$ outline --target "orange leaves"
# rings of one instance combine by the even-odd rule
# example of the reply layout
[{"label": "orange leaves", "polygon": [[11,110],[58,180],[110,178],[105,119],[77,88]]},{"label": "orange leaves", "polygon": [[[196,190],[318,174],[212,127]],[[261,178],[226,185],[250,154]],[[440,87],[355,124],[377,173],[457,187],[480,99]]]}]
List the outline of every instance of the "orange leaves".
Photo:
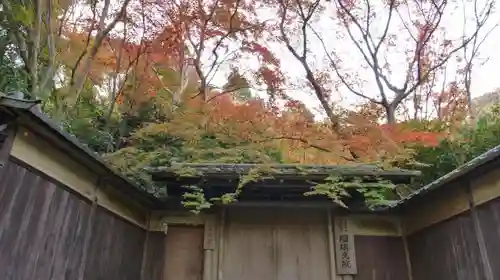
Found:
[{"label": "orange leaves", "polygon": [[298,108],[300,106],[300,102],[296,100],[287,100],[284,106],[285,108],[294,109]]},{"label": "orange leaves", "polygon": [[280,72],[265,66],[263,66],[259,68],[257,73],[257,77],[263,84],[267,86],[268,90],[271,90],[279,88],[283,81],[283,77],[282,77]]},{"label": "orange leaves", "polygon": [[[312,145],[326,144],[325,131],[320,126],[315,124],[313,119],[300,110],[278,114],[266,105],[264,101],[254,98],[245,102],[237,101],[229,94],[212,92],[211,103],[198,102],[194,99],[187,100],[180,111],[176,112],[169,124],[169,131],[176,135],[193,139],[199,138],[203,135],[214,135],[217,140],[231,145],[251,147],[256,150],[271,149],[281,150],[289,156],[288,161],[298,161],[306,150],[317,156],[321,155],[316,148],[311,148]],[[329,160],[335,160],[330,155]]]},{"label": "orange leaves", "polygon": [[211,29],[207,29],[206,31],[205,29],[205,34],[209,37],[214,37],[223,36],[226,34],[220,30]]},{"label": "orange leaves", "polygon": [[252,42],[244,41],[243,43],[242,50],[245,51],[255,54],[260,57],[260,58],[263,63],[267,63],[275,66],[279,66],[279,61],[271,52],[268,48],[256,42]]},{"label": "orange leaves", "polygon": [[242,42],[241,51],[248,53],[253,56],[255,56],[259,59],[260,65],[255,74],[257,82],[261,84],[265,85],[269,92],[278,91],[280,87],[284,82],[284,78],[280,66],[280,62],[278,58],[269,50],[269,48],[257,42],[253,41],[249,41],[246,40]]},{"label": "orange leaves", "polygon": [[[234,144],[243,144],[243,142],[257,142],[265,133],[266,117],[267,113],[262,103],[257,100],[247,102],[239,104],[234,101],[229,94],[220,94],[216,92],[212,92],[211,102],[205,103],[199,98],[187,99],[180,109],[171,117],[172,121],[169,123],[173,134],[189,138],[198,138],[204,135],[214,135],[219,141]],[[186,129],[187,124],[190,128]]]},{"label": "orange leaves", "polygon": [[390,137],[397,143],[404,144],[416,144],[433,147],[438,145],[443,135],[433,132],[421,131],[417,131],[409,127],[404,124],[390,125],[386,124],[381,126],[381,129]]},{"label": "orange leaves", "polygon": [[[388,157],[401,153],[401,147],[408,143],[423,143],[427,145],[434,145],[438,141],[434,134],[421,133],[398,126],[396,127],[382,126],[368,116],[358,115],[349,118],[350,125],[346,125],[343,129],[345,134],[341,137],[334,132],[328,123],[316,121],[313,115],[303,103],[297,100],[289,99],[284,102],[284,106],[280,109],[269,105],[261,99],[253,98],[242,100],[229,93],[212,90],[207,95],[210,101],[206,103],[200,95],[192,96],[186,96],[178,106],[161,126],[163,130],[170,135],[185,140],[186,145],[193,145],[191,149],[199,149],[198,143],[207,137],[236,149],[261,151],[266,150],[279,150],[286,162],[332,164],[345,164],[353,161],[362,162],[372,162],[380,160],[381,155]],[[350,151],[355,153],[359,158],[353,159]]]},{"label": "orange leaves", "polygon": [[437,112],[436,111],[437,118],[443,122],[454,123],[458,121],[461,121],[465,118],[467,109],[467,94],[465,90],[460,88],[457,83],[450,83],[443,91],[439,92],[433,94],[433,102]]},{"label": "orange leaves", "polygon": [[[169,60],[168,62],[177,62],[180,60],[184,59],[183,51],[185,47],[184,42],[186,40],[185,31],[183,27],[176,23],[172,23],[165,26],[163,28],[156,36],[156,37],[150,40],[151,53],[156,54],[158,58],[166,58]],[[163,63],[167,62],[166,61],[164,59]]]},{"label": "orange leaves", "polygon": [[408,132],[401,135],[397,138],[397,140],[403,143],[415,143],[420,144],[426,146],[434,147],[438,146],[441,138],[439,134],[434,133],[430,132]]},{"label": "orange leaves", "polygon": [[[256,16],[256,2],[252,0],[191,0],[181,1],[154,0],[140,2],[132,1],[127,12],[127,17],[104,41],[97,54],[91,63],[90,79],[100,86],[112,84],[113,77],[120,77],[118,91],[123,98],[123,104],[140,104],[148,101],[151,96],[150,92],[155,92],[157,97],[162,95],[162,91],[167,92],[171,95],[177,95],[178,91],[185,91],[186,80],[198,87],[198,94],[204,94],[214,78],[220,76],[218,72],[238,64],[242,73],[246,73],[246,84],[264,84],[269,88],[278,88],[283,80],[280,72],[279,61],[269,49],[258,41],[263,39],[264,28],[265,24],[262,19]],[[68,25],[64,34],[69,40],[72,48],[65,48],[64,64],[70,67],[75,64],[79,53],[89,52],[86,41],[89,36],[91,43],[95,38],[87,34],[94,34],[98,21],[82,23],[80,28],[74,30]],[[167,80],[160,72],[171,68],[180,74],[175,79],[175,83]],[[255,59],[261,61],[260,69],[241,62]],[[187,68],[191,68],[191,73],[184,73]]]}]

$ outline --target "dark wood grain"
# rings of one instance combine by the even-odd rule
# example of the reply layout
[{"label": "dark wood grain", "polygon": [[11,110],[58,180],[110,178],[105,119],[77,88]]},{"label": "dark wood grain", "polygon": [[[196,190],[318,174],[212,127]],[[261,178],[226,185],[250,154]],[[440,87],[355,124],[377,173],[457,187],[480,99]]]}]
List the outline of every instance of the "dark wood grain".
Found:
[{"label": "dark wood grain", "polygon": [[142,273],[142,280],[163,280],[163,270],[165,262],[165,244],[166,238],[164,232],[149,232],[145,247],[143,264]]},{"label": "dark wood grain", "polygon": [[146,234],[144,230],[99,207],[92,211],[92,203],[82,197],[69,192],[60,184],[10,160],[5,167],[5,172],[0,175],[0,280],[54,280],[79,279],[79,274],[83,275],[83,279],[102,280],[118,279],[123,280],[140,280],[143,251]]},{"label": "dark wood grain", "polygon": [[140,279],[144,243],[146,234],[144,230],[126,221],[116,217],[103,208],[98,207],[96,213],[95,220],[89,245],[88,260],[86,267],[84,279],[103,280],[113,279],[128,280],[135,280]]},{"label": "dark wood grain", "polygon": [[169,226],[166,237],[165,248],[166,254],[163,275],[163,280],[202,280],[203,262],[203,243],[204,229],[201,227],[179,226]]},{"label": "dark wood grain", "polygon": [[77,272],[83,250],[84,230],[90,211],[90,205],[58,187],[54,184],[30,172],[26,169],[16,164],[9,162],[0,182],[0,279],[32,280],[43,279],[77,279]]},{"label": "dark wood grain", "polygon": [[356,256],[358,271],[358,273],[355,279],[358,280],[409,280],[403,241],[401,237],[373,236],[355,236]]},{"label": "dark wood grain", "polygon": [[5,124],[0,120],[0,125],[7,126],[0,130],[0,177],[1,173],[5,172],[5,168],[8,163],[10,155],[13,145],[18,128],[16,123]]},{"label": "dark wood grain", "polygon": [[469,212],[466,213],[432,226],[416,233],[408,237],[408,243],[413,275],[413,280],[441,280],[445,279],[462,280],[484,280],[485,278],[477,239],[474,230],[474,226]]},{"label": "dark wood grain", "polygon": [[493,279],[500,279],[500,199],[496,199],[491,201],[476,208],[479,220],[481,226],[487,253],[488,258],[487,258],[493,274]]}]

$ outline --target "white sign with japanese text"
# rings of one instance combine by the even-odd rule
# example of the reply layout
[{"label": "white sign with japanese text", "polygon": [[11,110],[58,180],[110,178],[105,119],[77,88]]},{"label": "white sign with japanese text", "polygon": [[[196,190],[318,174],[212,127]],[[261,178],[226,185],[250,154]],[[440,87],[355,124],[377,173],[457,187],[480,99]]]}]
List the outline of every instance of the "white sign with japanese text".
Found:
[{"label": "white sign with japanese text", "polygon": [[343,217],[335,217],[334,222],[335,220],[334,234],[335,232],[335,255],[337,267],[337,274],[342,275],[352,275],[357,274],[357,269],[355,251],[354,235],[352,233],[350,229],[350,224],[347,218]]}]

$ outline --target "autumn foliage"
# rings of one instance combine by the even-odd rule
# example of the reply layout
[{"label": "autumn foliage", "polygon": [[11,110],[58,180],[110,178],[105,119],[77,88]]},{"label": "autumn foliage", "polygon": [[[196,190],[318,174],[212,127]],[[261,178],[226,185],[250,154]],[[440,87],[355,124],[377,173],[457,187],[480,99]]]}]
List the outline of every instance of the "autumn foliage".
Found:
[{"label": "autumn foliage", "polygon": [[[25,90],[34,98],[43,99],[45,110],[98,152],[106,155],[116,166],[140,168],[176,161],[271,162],[337,164],[381,163],[393,166],[412,161],[414,146],[435,146],[467,117],[470,95],[470,71],[482,38],[479,34],[489,17],[489,1],[464,34],[458,39],[448,38],[442,15],[456,11],[453,1],[255,0],[175,0],[63,1],[45,0],[4,7],[8,15],[0,25],[8,34],[4,51],[20,63],[28,78]],[[443,81],[444,72],[455,57],[459,57],[456,79]],[[430,129],[427,123],[437,124],[441,129]],[[33,15],[22,11],[37,11]]]},{"label": "autumn foliage", "polygon": [[[283,108],[277,109],[263,100],[255,98],[244,101],[238,100],[228,94],[214,91],[209,95],[213,97],[210,102],[204,102],[201,97],[187,97],[182,103],[169,117],[167,122],[151,123],[136,131],[133,137],[132,145],[138,145],[146,139],[150,139],[160,135],[167,135],[181,140],[183,149],[194,152],[188,157],[191,161],[241,162],[241,161],[266,163],[277,162],[335,164],[353,164],[361,162],[381,163],[396,158],[401,159],[407,152],[403,146],[410,144],[437,145],[439,139],[436,134],[416,131],[399,126],[380,125],[375,121],[360,117],[350,119],[351,125],[344,128],[344,133],[342,137],[331,129],[328,122],[317,121],[304,104],[295,100],[288,101]],[[279,158],[269,156],[268,151],[275,151],[281,155]],[[218,144],[209,143],[207,139],[214,139]],[[246,157],[241,154],[247,153],[251,158]],[[158,153],[159,145],[153,150]]]},{"label": "autumn foliage", "polygon": [[[184,160],[199,161],[238,161],[243,159],[230,154],[243,150],[252,154],[257,162],[276,161],[260,151],[277,151],[281,156],[279,161],[301,163],[348,164],[363,162],[382,162],[409,157],[411,153],[406,149],[413,144],[437,145],[440,137],[433,133],[418,131],[400,124],[380,124],[384,111],[376,104],[370,103],[365,107],[334,114],[331,107],[327,108],[328,119],[319,120],[304,103],[288,96],[283,88],[286,81],[281,66],[281,62],[261,38],[275,34],[266,22],[260,21],[256,16],[255,3],[243,1],[188,1],[180,3],[151,3],[148,9],[158,8],[162,18],[149,18],[149,28],[137,39],[138,27],[133,23],[145,16],[132,11],[128,16],[132,22],[121,31],[106,36],[91,60],[91,66],[87,74],[87,80],[110,91],[112,109],[128,115],[136,115],[142,110],[153,110],[157,119],[144,120],[122,143],[121,148],[128,148],[157,135],[167,135],[181,141],[184,150],[206,151],[206,137],[216,138],[220,146],[211,150],[219,152],[211,156],[191,154]],[[75,53],[81,53],[83,58],[90,56],[91,41],[95,39],[89,33],[96,25],[84,20],[78,29],[64,28],[65,39],[60,43],[60,58],[62,63],[73,70],[75,76],[81,73],[83,67]],[[327,85],[330,75],[315,73],[309,79],[311,87],[320,86],[316,94],[327,102],[334,93]],[[232,70],[224,87],[215,87],[210,82],[222,64]],[[262,87],[271,98],[267,100],[254,96],[242,100],[237,93],[251,88]],[[295,6],[289,13],[300,13],[300,9],[308,9],[311,14],[322,9],[315,3],[311,3],[306,6]],[[258,66],[253,68],[243,68],[243,61],[250,58],[256,59]]]}]

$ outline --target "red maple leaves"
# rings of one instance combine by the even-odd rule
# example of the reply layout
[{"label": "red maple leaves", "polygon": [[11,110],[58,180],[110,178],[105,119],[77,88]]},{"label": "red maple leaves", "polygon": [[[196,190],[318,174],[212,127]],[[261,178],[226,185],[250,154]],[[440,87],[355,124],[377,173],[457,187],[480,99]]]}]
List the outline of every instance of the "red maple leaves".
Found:
[{"label": "red maple leaves", "polygon": [[426,146],[437,146],[442,139],[443,135],[433,132],[421,131],[417,131],[413,129],[409,128],[403,124],[399,124],[393,125],[385,124],[380,126],[383,131],[389,135],[395,142],[403,144],[418,144]]}]

